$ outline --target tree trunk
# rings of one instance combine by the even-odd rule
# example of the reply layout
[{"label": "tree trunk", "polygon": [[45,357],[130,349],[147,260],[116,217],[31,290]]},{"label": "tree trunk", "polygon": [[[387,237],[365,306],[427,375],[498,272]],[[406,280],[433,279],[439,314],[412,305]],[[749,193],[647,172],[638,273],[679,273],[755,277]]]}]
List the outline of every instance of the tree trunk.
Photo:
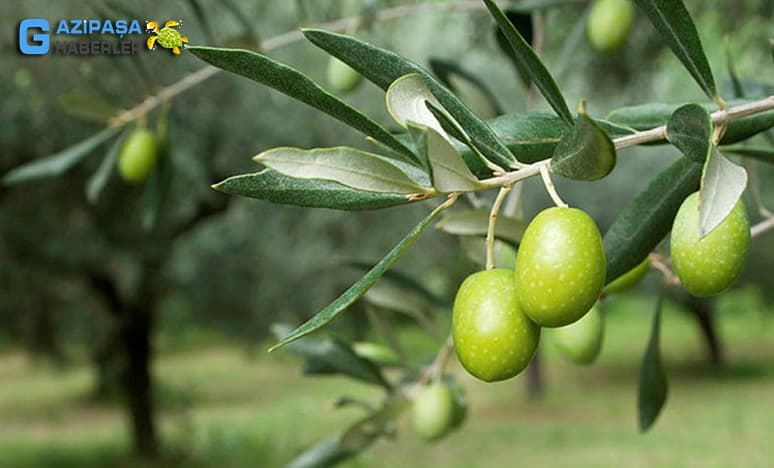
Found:
[{"label": "tree trunk", "polygon": [[703,337],[709,362],[717,367],[723,364],[723,350],[717,330],[712,303],[705,299],[689,298],[686,305],[691,313],[697,321]]},{"label": "tree trunk", "polygon": [[545,389],[539,352],[537,351],[526,370],[526,376],[527,396],[531,399],[536,399],[541,398],[544,394]]}]

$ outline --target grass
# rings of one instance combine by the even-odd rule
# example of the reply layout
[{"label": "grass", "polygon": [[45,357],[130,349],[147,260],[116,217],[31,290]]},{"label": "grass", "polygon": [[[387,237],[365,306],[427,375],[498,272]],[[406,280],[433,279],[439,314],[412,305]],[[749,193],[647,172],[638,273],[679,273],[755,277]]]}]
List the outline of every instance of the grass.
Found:
[{"label": "grass", "polygon": [[[719,303],[721,334],[725,340],[728,364],[719,370],[705,364],[702,345],[691,318],[673,307],[666,308],[663,325],[662,347],[671,384],[666,409],[650,432],[641,435],[636,428],[636,390],[639,368],[655,299],[635,296],[612,300],[607,304],[608,324],[605,346],[598,362],[590,367],[574,367],[559,360],[548,346],[544,346],[547,393],[541,401],[528,401],[520,378],[497,384],[484,384],[469,377],[453,362],[451,368],[467,389],[471,406],[465,426],[442,441],[431,446],[415,440],[405,417],[400,420],[397,441],[380,441],[345,467],[475,466],[671,466],[675,467],[770,466],[774,453],[774,361],[774,320],[764,309],[753,290],[731,294]],[[358,408],[332,409],[331,402],[341,394],[356,395],[377,402],[381,393],[376,389],[339,377],[301,378],[298,363],[281,352],[249,359],[243,348],[220,345],[161,355],[155,369],[160,388],[161,424],[166,450],[165,460],[151,464],[131,458],[123,412],[119,407],[89,401],[92,375],[86,366],[57,371],[32,365],[17,351],[0,355],[0,467],[67,467],[192,466],[197,467],[282,466],[303,448],[340,429],[360,416]],[[420,342],[417,332],[403,333],[407,343]]]}]

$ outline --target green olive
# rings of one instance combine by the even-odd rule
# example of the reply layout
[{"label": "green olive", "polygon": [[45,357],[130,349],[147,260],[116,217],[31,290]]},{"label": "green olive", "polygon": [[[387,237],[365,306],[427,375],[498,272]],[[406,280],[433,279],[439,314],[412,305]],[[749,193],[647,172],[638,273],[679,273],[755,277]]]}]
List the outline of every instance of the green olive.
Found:
[{"label": "green olive", "polygon": [[700,239],[700,216],[698,204],[699,196],[697,191],[685,199],[674,220],[671,237],[671,251],[674,269],[684,288],[694,296],[703,297],[719,294],[726,289],[735,281],[742,271],[747,259],[750,245],[750,229],[744,202],[740,199],[727,217],[712,231]]},{"label": "green olive", "polygon": [[457,415],[456,401],[452,390],[446,383],[438,381],[432,383],[421,390],[414,401],[412,411],[412,423],[415,433],[421,438],[428,441],[436,440],[444,436],[453,429]]},{"label": "green olive", "polygon": [[550,330],[551,341],[561,356],[570,361],[579,364],[590,364],[596,359],[601,349],[604,333],[604,319],[598,307],[594,305],[581,319],[569,325]]},{"label": "green olive", "polygon": [[513,271],[504,269],[493,269],[475,273],[466,278],[458,290],[453,307],[452,322],[452,332],[457,356],[463,367],[472,375],[487,382],[503,380],[513,377],[522,371],[533,357],[539,341],[540,329],[522,313],[519,306]]},{"label": "green olive", "polygon": [[605,254],[600,233],[594,221],[583,211],[573,208],[552,207],[539,213],[525,230],[518,252],[515,274],[519,300],[522,311],[537,324],[546,327],[558,327],[570,324],[581,318],[597,301],[604,285],[606,270]]},{"label": "green olive", "polygon": [[586,32],[590,43],[594,50],[603,54],[609,54],[617,50],[625,43],[634,23],[634,8],[629,0],[597,0],[591,8],[588,19]]},{"label": "green olive", "polygon": [[631,289],[639,283],[648,273],[650,266],[650,260],[647,258],[632,269],[615,279],[604,287],[603,292],[607,294],[616,294],[625,292]]},{"label": "green olive", "polygon": [[152,132],[146,129],[137,129],[130,133],[127,137],[123,144],[118,161],[118,169],[121,176],[126,182],[133,183],[139,183],[145,181],[157,165],[159,154],[157,139]]},{"label": "green olive", "polygon": [[330,86],[334,91],[341,93],[348,93],[354,91],[362,81],[362,77],[358,72],[342,61],[332,56],[328,62],[327,73],[327,79]]}]

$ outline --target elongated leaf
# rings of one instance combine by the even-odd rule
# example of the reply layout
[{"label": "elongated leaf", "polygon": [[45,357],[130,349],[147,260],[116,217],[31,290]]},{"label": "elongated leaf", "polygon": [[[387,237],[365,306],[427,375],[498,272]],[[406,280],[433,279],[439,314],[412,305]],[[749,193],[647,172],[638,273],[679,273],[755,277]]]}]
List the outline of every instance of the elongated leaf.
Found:
[{"label": "elongated leaf", "polygon": [[117,108],[99,97],[89,94],[79,90],[74,90],[59,96],[58,101],[63,110],[70,115],[94,122],[103,123],[118,112]]},{"label": "elongated leaf", "polygon": [[173,170],[169,142],[165,139],[160,143],[159,154],[159,160],[157,165],[144,187],[141,202],[141,220],[143,228],[147,231],[151,231],[155,226],[170,188],[173,174]]},{"label": "elongated leaf", "polygon": [[281,147],[268,150],[256,156],[255,161],[287,176],[296,178],[329,180],[357,189],[366,191],[411,194],[429,192],[426,188],[420,186],[396,166],[376,155],[347,147],[320,148],[308,150],[288,147]]},{"label": "elongated leaf", "polygon": [[371,210],[409,203],[409,199],[406,195],[391,193],[366,192],[353,189],[335,182],[309,179],[299,179],[291,178],[269,169],[257,173],[237,175],[229,178],[213,186],[215,190],[231,195],[236,195],[264,200],[275,203],[317,208],[324,208],[344,210]]},{"label": "elongated leaf", "polygon": [[363,296],[371,305],[391,311],[398,312],[405,315],[416,318],[423,318],[426,313],[431,311],[432,307],[426,297],[414,290],[402,287],[393,281],[385,280],[387,278],[383,278],[367,291]]},{"label": "elongated leaf", "polygon": [[562,94],[550,73],[535,52],[514,26],[510,22],[494,1],[490,0],[483,0],[500,28],[514,52],[514,58],[519,61],[532,80],[557,114],[570,124],[573,122],[573,118]]},{"label": "elongated leaf", "polygon": [[[402,272],[396,269],[392,269],[385,272],[381,281],[388,281],[394,283],[403,289],[409,290],[413,293],[417,293],[436,306],[445,306],[449,304],[447,298],[441,297],[431,291],[419,280],[408,274]],[[366,272],[371,269],[375,262],[370,262],[354,260],[349,260],[343,263]]]},{"label": "elongated leaf", "polygon": [[406,161],[416,162],[416,158],[409,149],[403,145],[385,128],[325,90],[302,73],[286,65],[280,63],[264,55],[246,50],[193,46],[186,48],[199,58],[217,67],[243,76],[263,84],[326,113],[346,124],[380,141],[402,155]]},{"label": "elongated leaf", "polygon": [[441,193],[463,192],[474,191],[483,187],[467,166],[464,160],[447,139],[430,127],[416,126],[409,122],[413,134],[420,133],[424,136],[417,139],[419,145],[424,143],[424,147],[420,149],[431,168],[432,182],[434,188]]},{"label": "elongated leaf", "polygon": [[50,156],[29,162],[10,171],[3,176],[2,183],[6,185],[13,185],[39,179],[59,176],[75,165],[99,146],[118,132],[119,128],[107,128],[78,143]]},{"label": "elongated leaf", "polygon": [[457,64],[449,61],[431,58],[429,63],[432,70],[445,85],[453,90],[460,98],[464,102],[468,105],[475,114],[484,119],[490,119],[502,114],[503,112],[501,107],[492,91],[477,77]]},{"label": "elongated leaf", "polygon": [[[373,384],[382,386],[389,389],[390,385],[385,379],[379,368],[370,361],[357,355],[348,344],[334,337],[319,338],[315,337],[306,337],[288,345],[287,349],[318,366],[325,368],[330,373],[339,373]],[[276,324],[271,328],[277,339],[282,339],[292,331],[292,327],[282,324]]]},{"label": "elongated leaf", "polygon": [[563,137],[556,147],[551,160],[551,171],[571,179],[582,180],[595,180],[603,178],[611,172],[615,166],[616,160],[616,153],[614,144],[608,136],[585,112],[582,104],[575,127]]},{"label": "elongated leaf", "polygon": [[[643,105],[633,106],[617,109],[608,114],[607,119],[611,122],[642,131],[658,127],[667,124],[672,115],[682,104],[651,103]],[[746,117],[730,122],[724,135],[721,140],[720,144],[731,144],[744,140],[764,131],[774,127],[774,110]],[[749,99],[729,100],[729,106],[735,106],[753,101]],[[717,105],[713,103],[699,103],[711,112],[717,110]]]},{"label": "elongated leaf", "polygon": [[86,196],[89,203],[96,204],[102,191],[106,185],[116,165],[118,157],[124,141],[126,130],[113,142],[95,173],[86,181]]},{"label": "elongated leaf", "polygon": [[607,266],[607,284],[641,263],[670,231],[674,217],[683,200],[698,188],[702,170],[702,166],[686,158],[681,158],[653,179],[644,190],[637,195],[618,215],[604,237]]},{"label": "elongated leaf", "polygon": [[714,78],[708,61],[703,49],[698,33],[689,13],[681,0],[634,0],[647,16],[677,57],[683,64],[704,92],[711,98],[715,98],[717,94]]},{"label": "elongated leaf", "polygon": [[715,229],[730,213],[746,188],[748,176],[744,168],[733,163],[713,147],[710,155],[705,164],[702,176],[699,198],[700,224],[701,237],[705,236]]},{"label": "elongated leaf", "polygon": [[437,102],[426,83],[418,73],[412,73],[403,76],[394,81],[386,91],[386,102],[387,108],[393,119],[403,127],[407,127],[409,122],[431,128],[444,138],[449,139],[438,120],[427,106],[426,102]]},{"label": "elongated leaf", "polygon": [[723,147],[720,147],[721,152],[727,153],[731,153],[760,160],[769,163],[774,163],[774,147],[730,146]]},{"label": "elongated leaf", "polygon": [[638,417],[640,430],[644,432],[650,428],[657,418],[665,404],[668,392],[668,384],[661,357],[660,348],[660,325],[663,295],[658,301],[654,315],[651,333],[641,367],[638,394]]},{"label": "elongated leaf", "polygon": [[297,328],[280,342],[269,349],[270,352],[288,344],[321,328],[337,317],[368,290],[405,252],[409,249],[438,213],[442,211],[444,204],[431,213],[418,224],[381,260],[359,280],[333,302]]},{"label": "elongated leaf", "polygon": [[484,121],[474,114],[456,95],[433,78],[431,74],[418,65],[392,52],[371,45],[349,36],[313,29],[302,29],[303,34],[314,44],[348,64],[367,79],[386,91],[392,82],[403,75],[414,73],[420,74],[438,101],[454,118],[470,136],[479,150],[489,159],[497,164],[507,167],[514,163],[515,158],[497,137]]},{"label": "elongated leaf", "polygon": [[[458,210],[448,213],[436,224],[436,228],[450,234],[462,236],[486,236],[488,229],[489,218],[490,214],[488,210],[479,210],[471,209],[469,210]],[[515,246],[519,244],[523,235],[526,225],[523,221],[510,217],[502,215],[498,216],[495,231],[495,237],[505,241]]]},{"label": "elongated leaf", "polygon": [[[525,88],[528,88],[532,82],[528,71],[523,63],[510,45],[505,35],[498,25],[494,25],[495,37],[499,48],[509,59],[515,70],[517,75],[521,80]],[[509,22],[512,24],[530,46],[533,42],[533,27],[531,11],[521,11],[513,9],[508,9],[504,13]]]},{"label": "elongated leaf", "polygon": [[667,125],[667,137],[670,143],[676,147],[688,158],[699,163],[704,163],[711,151],[713,126],[709,112],[706,108],[697,104],[687,104],[675,110]]},{"label": "elongated leaf", "polygon": [[288,463],[287,468],[325,468],[332,467],[356,455],[356,452],[343,449],[340,444],[341,434],[334,434],[334,435],[324,439],[304,451]]}]

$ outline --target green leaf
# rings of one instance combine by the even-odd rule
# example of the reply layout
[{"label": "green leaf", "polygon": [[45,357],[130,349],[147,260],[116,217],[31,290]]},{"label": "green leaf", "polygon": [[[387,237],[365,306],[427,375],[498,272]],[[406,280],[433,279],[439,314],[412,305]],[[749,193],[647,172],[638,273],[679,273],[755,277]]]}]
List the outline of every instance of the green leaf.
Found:
[{"label": "green leaf", "polygon": [[341,434],[336,434],[322,440],[306,450],[288,463],[287,468],[327,468],[332,467],[356,455],[358,453],[342,449],[340,445]]},{"label": "green leaf", "polygon": [[395,121],[405,128],[411,122],[433,129],[445,139],[449,139],[438,120],[427,106],[427,102],[437,102],[427,85],[419,74],[412,73],[403,76],[394,81],[387,90],[385,98],[387,109]]},{"label": "green leaf", "polygon": [[[505,35],[498,25],[494,25],[495,36],[498,47],[508,58],[515,70],[517,75],[522,81],[525,88],[529,87],[532,81],[528,70],[510,45]],[[529,45],[533,43],[533,27],[531,11],[521,11],[513,9],[508,9],[504,13],[509,22],[512,24]]]},{"label": "green leaf", "polygon": [[434,58],[430,58],[429,63],[431,69],[445,85],[453,90],[460,98],[464,102],[468,105],[475,114],[484,119],[490,119],[502,114],[502,109],[492,91],[477,77],[457,64],[452,62]]},{"label": "green leaf", "polygon": [[47,157],[35,160],[14,168],[3,176],[2,183],[6,185],[13,185],[40,179],[59,176],[78,163],[100,145],[112,137],[118,132],[119,128],[107,128],[86,139],[59,152]]},{"label": "green leaf", "polygon": [[[431,291],[419,280],[407,274],[395,269],[392,269],[385,272],[382,281],[388,281],[394,283],[403,289],[407,289],[414,293],[419,294],[432,303],[438,306],[448,306],[446,298],[440,297]],[[347,260],[344,264],[361,270],[365,272],[371,269],[375,262],[370,262],[354,260]]]},{"label": "green leaf", "polygon": [[733,163],[720,153],[716,148],[712,147],[711,153],[704,166],[701,182],[699,198],[700,224],[700,231],[702,238],[713,231],[730,213],[746,188],[748,176],[744,168]]},{"label": "green leaf", "polygon": [[713,126],[709,111],[701,105],[695,104],[687,104],[675,110],[667,125],[667,140],[676,147],[688,158],[699,163],[704,163],[711,151]]},{"label": "green leaf", "polygon": [[[666,125],[675,111],[683,105],[679,104],[650,103],[642,105],[626,107],[614,110],[606,118],[611,122],[642,131]],[[774,127],[774,111],[769,111],[735,120],[729,123],[726,131],[720,142],[722,144],[730,144],[745,140],[759,133]],[[750,99],[736,99],[728,102],[728,106],[736,106],[754,101]],[[699,103],[711,113],[719,108],[715,103]]]},{"label": "green leaf", "polygon": [[[337,373],[349,376],[363,381],[390,389],[390,384],[386,381],[379,368],[372,362],[357,355],[348,344],[334,337],[319,338],[315,337],[306,337],[288,345],[287,349],[317,366],[326,369],[327,373]],[[272,326],[272,331],[278,339],[282,339],[292,331],[292,327],[282,324],[276,324]]]},{"label": "green leaf", "polygon": [[288,344],[321,328],[337,317],[368,290],[403,254],[407,251],[435,217],[439,213],[447,206],[442,204],[432,212],[418,224],[381,260],[359,280],[333,302],[297,328],[291,334],[269,349],[270,352]]},{"label": "green leaf", "polygon": [[104,123],[113,116],[118,113],[118,109],[109,103],[100,98],[79,90],[74,90],[59,96],[58,103],[67,114],[92,122]]},{"label": "green leaf", "polygon": [[528,72],[531,79],[549,103],[556,113],[568,123],[573,123],[572,115],[559,88],[545,66],[535,52],[511,23],[497,5],[491,0],[484,0],[484,2],[514,51],[514,56],[522,65],[524,70]]},{"label": "green leaf", "polygon": [[720,150],[725,153],[731,153],[760,160],[769,163],[774,163],[774,148],[770,147],[758,147],[744,146],[738,145],[740,146],[728,146],[720,147]]},{"label": "green leaf", "polygon": [[258,53],[244,50],[194,46],[190,46],[186,48],[199,58],[219,68],[241,75],[270,87],[330,115],[331,116],[392,148],[407,161],[416,163],[416,158],[411,151],[397,140],[387,129],[326,91],[312,80],[297,70]]},{"label": "green leaf", "polygon": [[214,189],[229,195],[236,195],[264,200],[275,203],[316,208],[324,208],[344,210],[370,210],[405,204],[411,202],[406,195],[391,193],[365,192],[353,189],[335,182],[309,179],[299,179],[288,177],[270,169],[266,169],[261,172],[234,176],[214,185]]},{"label": "green leaf", "polygon": [[717,92],[713,74],[701,43],[698,33],[689,13],[681,0],[634,0],[644,12],[665,41],[705,93],[711,98],[717,97]]},{"label": "green leaf", "polygon": [[668,384],[666,375],[663,365],[660,350],[660,324],[663,296],[660,296],[654,315],[651,333],[641,367],[638,394],[638,413],[639,427],[642,432],[647,431],[655,421],[665,404],[668,392]]},{"label": "green leaf", "polygon": [[571,179],[591,181],[601,179],[610,173],[616,165],[616,153],[614,144],[608,136],[585,112],[582,103],[576,124],[572,131],[565,135],[556,147],[551,160],[551,171],[558,174]]},{"label": "green leaf", "polygon": [[[488,210],[468,209],[470,210],[457,210],[445,214],[435,227],[449,234],[461,236],[486,236],[488,229],[489,218],[490,214]],[[495,237],[516,246],[520,243],[521,239],[526,228],[526,224],[522,220],[502,215],[498,215],[495,231]]]},{"label": "green leaf", "polygon": [[281,147],[268,150],[256,156],[255,161],[287,176],[296,178],[328,180],[357,189],[366,191],[411,194],[427,193],[428,189],[421,187],[399,168],[377,155],[348,147],[319,148],[308,150],[289,147]]},{"label": "green leaf", "polygon": [[474,114],[456,95],[433,78],[431,74],[418,65],[392,52],[371,45],[352,37],[316,29],[302,29],[303,34],[314,44],[348,64],[367,79],[386,91],[393,81],[406,74],[417,73],[422,77],[433,94],[442,105],[470,136],[478,149],[490,160],[501,166],[510,167],[515,161],[514,157],[483,120]]},{"label": "green leaf", "polygon": [[125,130],[113,143],[110,147],[95,173],[86,181],[86,193],[87,201],[92,204],[96,204],[102,191],[106,185],[116,165],[118,157],[124,141],[127,131]]},{"label": "green leaf", "polygon": [[403,287],[395,282],[387,280],[383,278],[371,287],[363,296],[371,305],[390,311],[398,312],[413,318],[424,319],[425,314],[432,310],[432,306],[425,296],[414,290]]},{"label": "green leaf", "polygon": [[618,215],[604,237],[607,267],[606,283],[609,283],[638,265],[663,239],[671,229],[673,220],[683,200],[698,188],[702,170],[702,166],[686,158],[681,158],[655,177]]},{"label": "green leaf", "polygon": [[142,195],[141,202],[141,220],[144,231],[152,231],[155,226],[172,182],[173,170],[171,157],[169,152],[171,148],[168,141],[165,137],[160,143],[158,164],[145,184]]},{"label": "green leaf", "polygon": [[425,144],[420,150],[430,166],[433,187],[440,193],[465,192],[478,190],[483,186],[469,169],[460,155],[447,139],[430,127],[418,126],[409,121],[413,135],[420,133],[424,136],[415,138],[418,145]]}]

